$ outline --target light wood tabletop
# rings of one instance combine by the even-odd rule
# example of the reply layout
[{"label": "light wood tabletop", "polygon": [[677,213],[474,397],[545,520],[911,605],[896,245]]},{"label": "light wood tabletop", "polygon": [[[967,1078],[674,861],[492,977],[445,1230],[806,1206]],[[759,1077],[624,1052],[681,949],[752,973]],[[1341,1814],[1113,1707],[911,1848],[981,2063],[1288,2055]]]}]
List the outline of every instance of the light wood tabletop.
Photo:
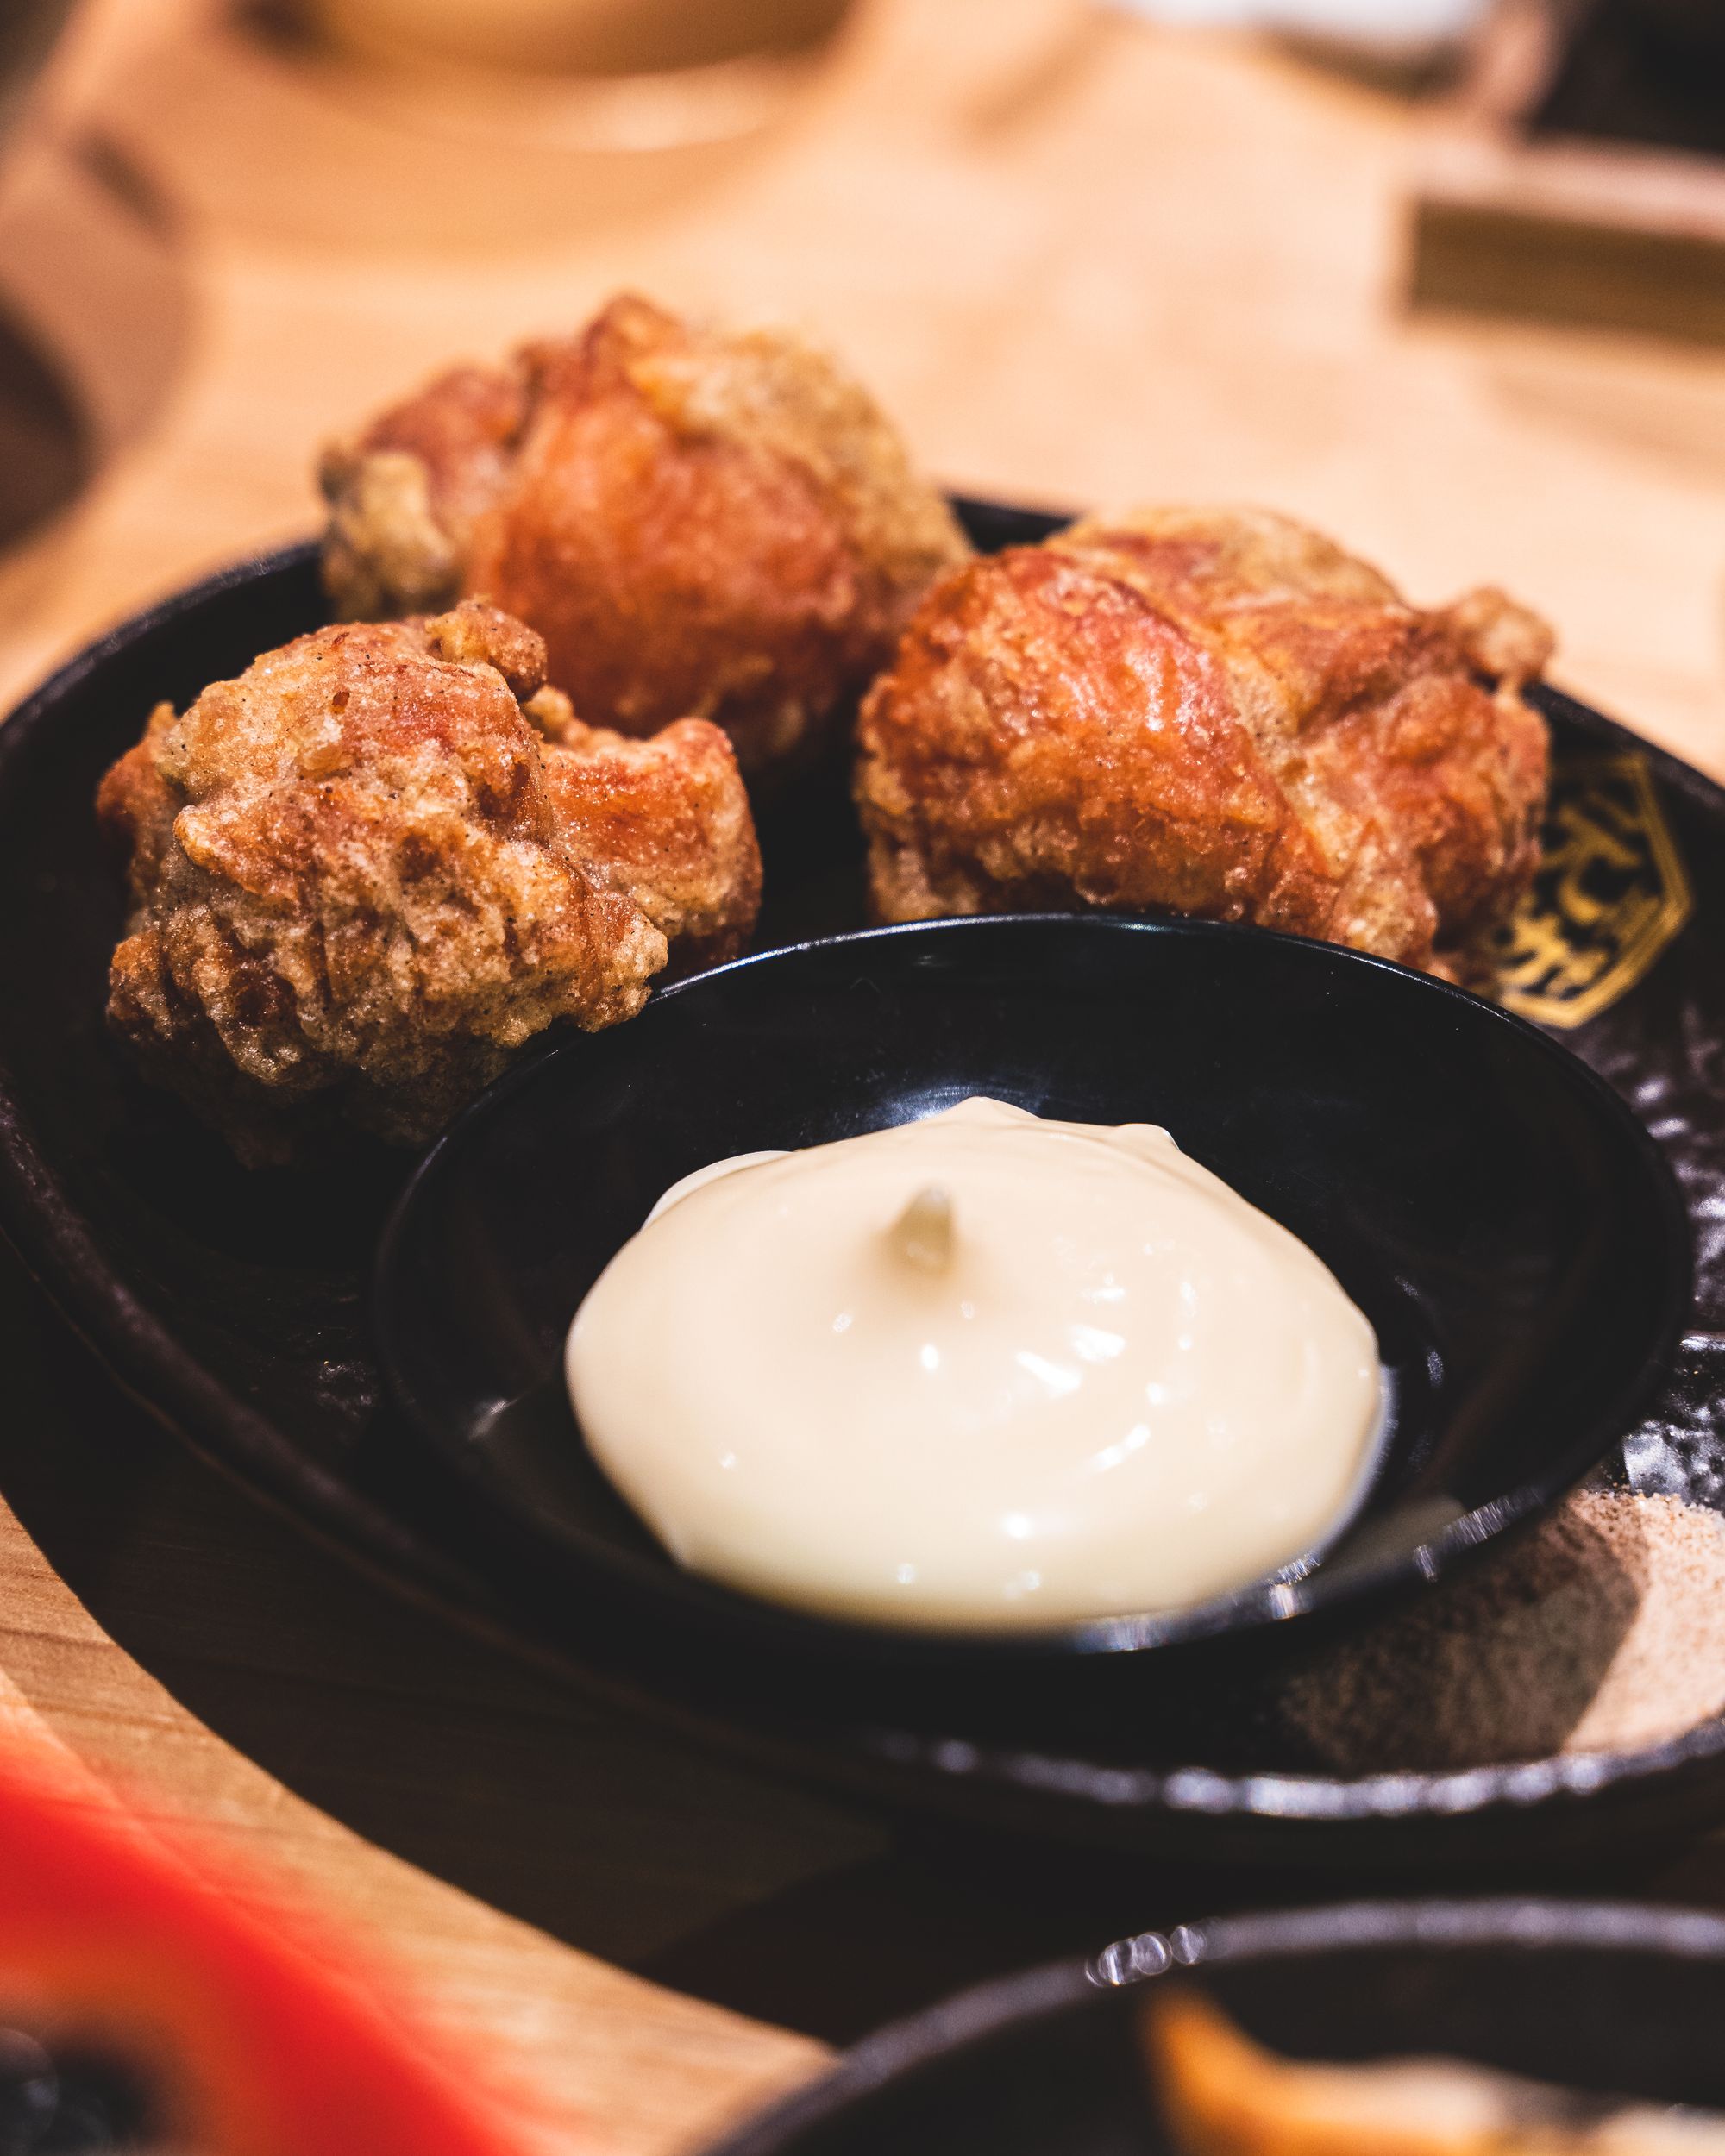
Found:
[{"label": "light wood tabletop", "polygon": [[[836,47],[811,65],[736,72],[684,112],[673,97],[493,103],[472,112],[320,59],[211,0],[90,0],[0,180],[0,299],[72,385],[66,451],[85,482],[52,522],[0,557],[0,697],[8,702],[95,630],[200,571],[312,529],[315,446],[445,360],[573,323],[625,285],[687,308],[806,325],[870,382],[932,469],[963,489],[1055,506],[1177,498],[1261,500],[1327,527],[1429,602],[1497,581],[1547,613],[1559,632],[1559,680],[1703,767],[1725,775],[1725,355],[1636,340],[1410,315],[1402,302],[1405,187],[1432,123],[1422,110],[1242,41],[1169,33],[1076,0],[862,0]],[[692,2145],[740,2109],[820,2066],[827,2036],[1019,1959],[1187,1915],[1247,1886],[945,1845],[706,1758],[566,1694],[354,1576],[183,1453],[98,1373],[5,1258],[0,1319],[14,1407],[0,1431],[0,1703],[166,1814],[228,1835],[383,1951],[431,2015],[513,2073],[552,2141],[650,2153]],[[1716,1857],[1640,1852],[1613,1881],[1725,1898]]]}]

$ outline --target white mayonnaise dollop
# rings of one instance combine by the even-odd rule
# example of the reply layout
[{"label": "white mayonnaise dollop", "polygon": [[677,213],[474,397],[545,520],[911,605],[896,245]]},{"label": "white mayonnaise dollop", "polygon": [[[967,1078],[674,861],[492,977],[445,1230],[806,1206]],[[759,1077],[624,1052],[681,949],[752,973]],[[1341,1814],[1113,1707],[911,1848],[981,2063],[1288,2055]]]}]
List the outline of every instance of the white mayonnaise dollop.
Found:
[{"label": "white mayonnaise dollop", "polygon": [[1057,1122],[975,1098],[925,1120],[806,1150],[718,1163],[675,1186],[593,1286],[571,1326],[566,1361],[571,1399],[587,1442],[608,1476],[681,1562],[732,1587],[825,1614],[919,1627],[1017,1629],[1180,1607],[1251,1583],[1309,1553],[1343,1520],[1360,1490],[1381,1419],[1382,1374],[1372,1327],[1310,1249],[1184,1155],[1163,1129]]}]

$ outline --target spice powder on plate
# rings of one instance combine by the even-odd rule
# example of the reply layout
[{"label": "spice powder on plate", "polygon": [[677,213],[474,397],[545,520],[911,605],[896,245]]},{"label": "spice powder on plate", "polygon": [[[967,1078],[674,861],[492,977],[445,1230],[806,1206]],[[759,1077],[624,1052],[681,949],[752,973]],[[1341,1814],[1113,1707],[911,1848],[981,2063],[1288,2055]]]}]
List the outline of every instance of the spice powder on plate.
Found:
[{"label": "spice powder on plate", "polygon": [[1725,1710],[1725,1515],[1665,1496],[1589,1489],[1578,1493],[1509,1548],[1358,1638],[1327,1648],[1299,1668],[1276,1701],[1276,1719],[1314,1764],[1341,1774],[1454,1770],[1568,1753],[1638,1751],[1681,1734]]}]

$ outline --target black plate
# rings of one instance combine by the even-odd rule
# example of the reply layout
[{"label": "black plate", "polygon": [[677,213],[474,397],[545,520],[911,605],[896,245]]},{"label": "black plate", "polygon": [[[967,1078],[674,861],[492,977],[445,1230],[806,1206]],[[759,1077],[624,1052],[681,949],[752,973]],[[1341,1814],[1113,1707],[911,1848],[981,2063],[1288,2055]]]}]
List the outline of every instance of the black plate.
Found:
[{"label": "black plate", "polygon": [[1439,2053],[1596,2095],[1725,2110],[1725,1919],[1678,1910],[1520,1900],[1353,1904],[1280,1915],[1233,1918],[1122,1941],[1093,1961],[1057,1965],[980,1988],[875,2034],[845,2054],[831,2073],[725,2139],[708,2156],[1147,2156],[1171,2150],[1137,2045],[1138,2020],[1155,1984],[1194,1979],[1256,2039],[1292,2057],[1352,2061]]},{"label": "black plate", "polygon": [[[307,1175],[247,1175],[175,1105],[139,1085],[109,1042],[100,1017],[121,896],[89,812],[96,780],[160,697],[178,702],[324,617],[313,547],[242,565],[128,623],[47,682],[0,730],[0,1224],[68,1316],[129,1388],[207,1456],[381,1577],[541,1660],[630,1699],[639,1695],[580,1661],[474,1528],[467,1496],[385,1411],[366,1307],[367,1278],[380,1226],[414,1163],[371,1149]],[[1555,693],[1541,692],[1559,755],[1543,928],[1515,957],[1524,1008],[1585,1019],[1564,1037],[1628,1099],[1660,1141],[1684,1188],[1697,1248],[1697,1311],[1665,1398],[1625,1442],[1634,1482],[1725,1507],[1725,793],[1698,774]],[[1201,1850],[1228,1860],[1443,1862],[1561,1848],[1708,1814],[1725,1798],[1725,1723],[1712,1722],[1676,1743],[1606,1761],[1559,1758],[1461,1775],[1388,1774],[1353,1781],[1314,1773],[1236,1726],[1228,1749],[1193,1748],[1147,1728],[1133,1761],[953,1741],[902,1758],[888,1739],[866,1752],[805,1744],[697,1715],[688,1726],[800,1775],[877,1789],[898,1801],[1146,1848]],[[765,937],[780,942],[856,924],[857,842],[839,790],[767,832],[774,873]],[[1056,519],[969,505],[966,521],[985,547],[1036,538]]]},{"label": "black plate", "polygon": [[[1436,1577],[1579,1481],[1623,1430],[1663,1370],[1690,1308],[1689,1228],[1667,1167],[1618,1095],[1546,1035],[1457,988],[1338,947],[1214,924],[1048,916],[947,921],[844,937],[743,960],[667,990],[630,1025],[558,1043],[502,1080],[432,1148],[384,1234],[374,1302],[380,1351],[396,1397],[499,1528],[516,1527],[546,1607],[589,1650],[709,1712],[767,1713],[808,1739],[844,1745],[869,1719],[949,1738],[993,1730],[1028,1744],[1084,1727],[1111,1751],[1152,1703],[1167,1716],[1170,1646],[1282,1646],[1307,1616]],[[617,1500],[580,1440],[561,1379],[561,1341],[581,1297],[668,1186],[716,1158],[806,1145],[882,1128],[982,1092],[1065,1119],[1164,1124],[1187,1151],[1315,1249],[1375,1326],[1393,1401],[1371,1490],[1345,1538],[1316,1569],[1184,1610],[1025,1635],[938,1635],[819,1620],[705,1583],[679,1568]],[[1195,1674],[1205,1691],[1220,1679],[1213,1651]],[[1113,1665],[1076,1682],[1074,1656]]]}]

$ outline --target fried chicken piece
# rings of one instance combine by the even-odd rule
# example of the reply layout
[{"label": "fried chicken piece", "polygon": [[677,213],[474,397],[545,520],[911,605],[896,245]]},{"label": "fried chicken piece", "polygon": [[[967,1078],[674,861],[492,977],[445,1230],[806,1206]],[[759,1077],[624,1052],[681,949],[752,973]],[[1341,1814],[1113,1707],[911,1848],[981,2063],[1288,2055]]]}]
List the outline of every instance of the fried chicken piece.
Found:
[{"label": "fried chicken piece", "polygon": [[1179,2156],[1725,2156],[1725,2115],[1606,2097],[1509,2074],[1458,2059],[1420,2056],[1333,2065],[1282,2057],[1253,2042],[1212,2001],[1188,1986],[1153,1994],[1144,2018],[1142,2039],[1156,2096]]},{"label": "fried chicken piece", "polygon": [[[239,679],[211,684],[181,716],[166,704],[100,785],[97,812],[127,855],[130,918],[110,967],[110,1022],[157,1081],[179,1092],[252,1163],[287,1158],[298,1130],[337,1113],[399,1143],[427,1139],[533,1036],[558,1018],[595,1031],[635,1014],[677,938],[709,956],[737,949],[752,924],[760,871],[743,787],[722,736],[697,722],[630,749],[640,763],[607,779],[604,745],[548,746],[541,737],[544,649],[537,636],[499,611],[469,602],[435,619],[323,629],[260,657]],[[564,703],[552,699],[552,716],[576,733]]]},{"label": "fried chicken piece", "polygon": [[886,921],[1087,905],[1241,920],[1356,947],[1435,971],[1468,976],[1532,876],[1547,777],[1547,730],[1518,692],[1552,649],[1545,626],[1497,592],[1477,591],[1442,612],[1414,609],[1374,570],[1292,521],[1264,512],[1170,510],[1081,523],[1043,543],[976,561],[931,592],[862,711],[856,792],[869,840],[872,903]]},{"label": "fried chicken piece", "polygon": [[323,456],[319,478],[332,510],[323,559],[327,587],[344,618],[376,618],[482,595],[527,621],[547,639],[549,676],[588,720],[638,736],[691,714],[721,724],[751,776],[813,754],[890,654],[908,616],[933,578],[969,553],[946,504],[913,472],[900,439],[868,395],[829,359],[787,333],[762,329],[732,335],[694,327],[637,298],[618,297],[575,338],[524,347],[499,368],[462,367],[443,376]]},{"label": "fried chicken piece", "polygon": [[762,868],[756,834],[733,753],[724,733],[706,720],[682,718],[645,741],[583,724],[561,692],[547,687],[525,709],[546,737],[543,775],[568,845],[606,887],[624,891],[668,939],[675,974],[720,962],[741,950],[759,911]]}]

